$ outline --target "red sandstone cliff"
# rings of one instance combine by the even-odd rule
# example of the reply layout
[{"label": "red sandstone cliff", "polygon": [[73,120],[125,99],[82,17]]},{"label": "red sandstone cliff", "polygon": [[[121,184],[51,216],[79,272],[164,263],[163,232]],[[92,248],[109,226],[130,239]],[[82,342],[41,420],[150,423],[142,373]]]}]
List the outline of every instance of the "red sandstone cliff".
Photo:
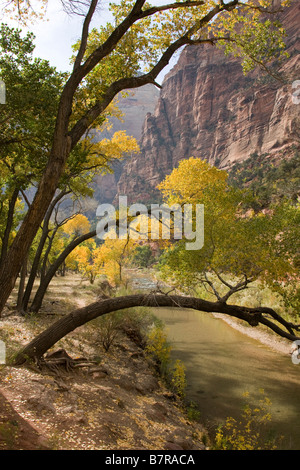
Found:
[{"label": "red sandstone cliff", "polygon": [[171,172],[180,160],[192,156],[203,158],[220,167],[228,167],[233,162],[247,159],[253,152],[274,154],[289,148],[299,140],[300,130],[300,105],[292,102],[292,82],[300,78],[299,40],[300,2],[296,0],[281,16],[281,20],[287,32],[287,50],[290,54],[280,71],[285,77],[285,83],[264,76],[258,70],[245,77],[239,61],[232,57],[225,57],[220,49],[210,46],[190,46],[184,49],[177,64],[165,77],[157,106],[153,114],[147,113],[140,143],[141,153],[128,161],[125,165],[118,186],[118,193],[127,195],[132,201],[155,199],[155,188],[165,175]]}]

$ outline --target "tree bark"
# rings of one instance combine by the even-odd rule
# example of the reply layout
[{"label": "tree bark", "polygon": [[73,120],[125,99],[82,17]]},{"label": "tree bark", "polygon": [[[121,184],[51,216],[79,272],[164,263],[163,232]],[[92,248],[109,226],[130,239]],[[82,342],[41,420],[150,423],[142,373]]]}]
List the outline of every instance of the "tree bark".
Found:
[{"label": "tree bark", "polygon": [[[293,328],[298,329],[299,326],[290,324],[280,317],[276,312],[269,308],[260,307],[258,308],[249,308],[218,302],[210,302],[198,298],[175,295],[153,294],[146,295],[142,294],[138,294],[106,299],[93,303],[83,308],[78,309],[64,316],[40,334],[35,338],[17,354],[14,364],[19,366],[29,360],[38,360],[53,346],[61,339],[69,333],[88,322],[100,316],[124,309],[141,306],[160,308],[158,307],[186,308],[211,313],[221,313],[232,316],[245,321],[252,326],[256,326],[260,323],[266,325],[279,335],[293,341],[300,338],[293,333]],[[271,316],[288,330],[287,332],[270,320],[265,318],[264,314]]]},{"label": "tree bark", "polygon": [[45,295],[48,287],[55,274],[59,268],[64,262],[69,254],[81,243],[87,240],[96,236],[96,231],[94,230],[77,238],[71,242],[49,268],[43,278],[41,278],[41,281],[33,300],[30,309],[32,312],[36,313],[40,310]]},{"label": "tree bark", "polygon": [[49,231],[49,222],[55,206],[63,197],[69,193],[69,191],[61,191],[53,200],[50,205],[48,209],[43,222],[43,226],[41,238],[36,252],[32,266],[30,272],[22,302],[22,308],[25,312],[27,311],[30,298],[34,282],[36,278],[41,257],[43,250]]},{"label": "tree bark", "polygon": [[14,212],[19,192],[19,188],[16,188],[13,193],[9,203],[8,213],[6,221],[6,225],[2,241],[0,260],[0,269],[3,264],[5,258],[7,254],[9,243],[9,239],[14,219]]},{"label": "tree bark", "polygon": [[27,255],[24,261],[20,273],[20,280],[18,292],[17,305],[17,309],[19,313],[24,314],[23,305],[23,299],[25,284],[27,272],[27,267],[28,257]]},{"label": "tree bark", "polygon": [[[31,244],[40,226],[53,197],[63,170],[65,162],[69,153],[68,146],[68,140],[65,135],[56,137],[53,151],[55,158],[50,159],[47,167],[41,181],[33,202],[25,217],[23,222],[2,264],[0,271],[0,312],[2,311],[9,296],[15,285],[16,279],[21,268],[24,258],[28,252]],[[62,119],[67,119],[65,115]]]}]

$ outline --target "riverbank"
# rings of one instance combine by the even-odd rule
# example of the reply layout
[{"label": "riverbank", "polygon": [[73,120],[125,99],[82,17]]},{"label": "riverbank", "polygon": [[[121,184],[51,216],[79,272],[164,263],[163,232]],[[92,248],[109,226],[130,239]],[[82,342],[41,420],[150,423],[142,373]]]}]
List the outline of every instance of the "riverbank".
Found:
[{"label": "riverbank", "polygon": [[[51,353],[61,350],[59,358],[66,354],[76,360],[77,368],[68,369],[67,364],[55,365],[55,361],[50,364],[51,368],[24,367],[0,366],[0,449],[27,450],[49,449],[54,450],[206,450],[206,432],[200,423],[189,420],[179,399],[167,389],[132,331],[120,330],[108,352],[104,351],[99,340],[99,330],[94,325],[88,324],[77,329],[55,345]],[[25,319],[13,310],[6,311],[0,323],[1,339],[5,341],[9,350],[17,350],[57,318],[77,306],[81,307],[95,300],[95,292],[90,285],[75,276],[63,278],[57,277],[51,285],[40,316]]]},{"label": "riverbank", "polygon": [[[0,369],[0,448],[33,449],[82,450],[86,449],[119,450],[141,449],[148,450],[205,450],[208,441],[207,432],[202,425],[204,413],[200,414],[202,424],[188,420],[180,401],[166,388],[145,356],[143,349],[127,335],[120,335],[107,354],[101,347],[95,328],[90,325],[85,325],[67,336],[54,349],[62,348],[73,358],[84,358],[80,368],[69,371],[62,367],[57,370],[38,370],[34,368],[16,368],[7,366]],[[25,318],[9,309],[0,324],[0,337],[13,351],[26,344],[39,332],[61,315],[95,301],[96,289],[78,276],[57,277],[51,285],[39,317]],[[290,346],[289,342],[257,327],[251,327],[233,318],[223,315],[205,314],[205,318],[213,317],[218,321],[226,323],[229,327],[267,346],[281,356],[288,356]],[[196,391],[195,396],[207,410],[214,410],[217,402],[228,403],[232,390],[219,396],[199,384],[192,384]],[[134,288],[149,290],[156,286],[141,272],[142,282],[136,278]],[[201,371],[200,378],[202,381],[206,362],[215,356],[214,349],[196,369]],[[194,364],[199,359],[193,354],[193,361],[183,361],[187,364]],[[208,333],[210,343],[214,340],[215,332]],[[231,380],[233,368],[229,368],[228,376]],[[192,373],[191,383],[199,376]],[[224,416],[220,415],[216,421],[220,424]],[[225,390],[221,379],[219,390]],[[191,331],[188,342],[193,342]],[[195,344],[202,343],[197,336]],[[225,359],[223,354],[216,362]],[[192,359],[190,355],[183,359]],[[233,397],[234,404],[238,401]]]},{"label": "riverbank", "polygon": [[235,319],[223,314],[215,314],[214,312],[213,316],[224,321],[230,326],[236,330],[249,337],[267,346],[274,351],[286,356],[286,355],[290,355],[291,347],[291,342],[286,339],[273,334],[269,331],[264,331],[260,326],[256,327],[252,327],[244,324],[245,322],[242,323]]}]

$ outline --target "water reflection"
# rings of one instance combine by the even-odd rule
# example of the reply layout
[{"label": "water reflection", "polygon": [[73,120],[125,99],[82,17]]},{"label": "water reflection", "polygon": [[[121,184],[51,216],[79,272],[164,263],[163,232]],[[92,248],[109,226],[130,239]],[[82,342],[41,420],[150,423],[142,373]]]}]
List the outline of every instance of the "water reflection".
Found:
[{"label": "water reflection", "polygon": [[[290,357],[276,352],[255,340],[244,335],[231,327],[220,319],[216,319],[212,315],[191,310],[184,310],[168,308],[160,308],[155,311],[156,316],[165,322],[169,340],[172,345],[174,359],[180,359],[185,363],[188,386],[187,393],[189,399],[197,403],[201,412],[201,420],[208,425],[220,424],[228,416],[239,418],[243,404],[243,392],[249,392],[253,406],[261,398],[260,389],[264,390],[266,396],[272,401],[272,425],[277,434],[285,436],[285,448],[300,450],[300,366],[292,364]],[[154,289],[157,285],[152,281],[139,276],[135,280],[134,288],[142,289]]]},{"label": "water reflection", "polygon": [[243,402],[243,392],[249,392],[253,406],[261,397],[259,389],[263,389],[272,403],[272,425],[278,434],[283,434],[294,449],[300,449],[300,423],[299,419],[300,405],[300,369],[291,363],[290,357],[283,356],[262,345],[258,348],[258,342],[249,338],[232,328],[220,319],[216,319],[205,313],[164,308],[156,311],[156,315],[166,323],[169,340],[172,344],[174,357],[182,360],[186,366],[188,386],[187,393],[189,399],[198,403],[202,418],[206,422],[212,424],[219,424],[228,416],[239,417]]}]

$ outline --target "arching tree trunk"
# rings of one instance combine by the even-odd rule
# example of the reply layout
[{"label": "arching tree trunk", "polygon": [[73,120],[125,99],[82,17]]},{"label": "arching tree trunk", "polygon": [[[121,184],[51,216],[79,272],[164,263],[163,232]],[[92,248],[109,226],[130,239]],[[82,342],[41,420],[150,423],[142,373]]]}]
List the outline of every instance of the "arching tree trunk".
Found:
[{"label": "arching tree trunk", "polygon": [[[129,308],[141,306],[145,307],[160,307],[187,308],[210,313],[223,313],[238,318],[247,322],[252,326],[256,326],[260,323],[267,326],[281,336],[289,339],[293,341],[299,339],[294,333],[293,328],[298,329],[299,327],[287,322],[282,318],[272,309],[263,307],[255,308],[249,308],[218,302],[210,302],[198,298],[173,295],[155,294],[147,295],[141,294],[131,295],[106,299],[99,302],[92,303],[86,307],[78,309],[64,316],[35,338],[26,346],[20,351],[15,359],[14,365],[20,365],[28,360],[37,360],[43,356],[46,352],[49,349],[70,332],[90,321],[100,316],[116,311]],[[264,313],[286,328],[286,331],[272,321],[264,317]]]}]

